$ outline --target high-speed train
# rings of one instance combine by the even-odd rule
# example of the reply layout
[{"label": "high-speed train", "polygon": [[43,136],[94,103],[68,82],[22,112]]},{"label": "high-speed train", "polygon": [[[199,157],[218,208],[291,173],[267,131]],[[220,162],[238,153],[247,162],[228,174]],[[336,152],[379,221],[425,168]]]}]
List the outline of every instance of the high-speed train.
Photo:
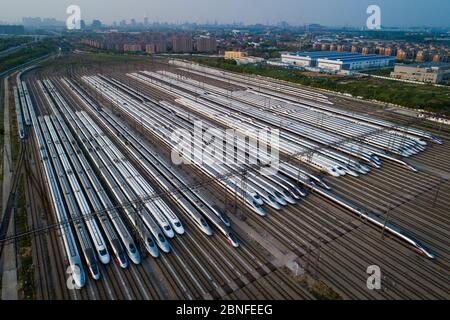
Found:
[{"label": "high-speed train", "polygon": [[25,137],[25,131],[24,126],[23,117],[18,96],[18,91],[17,87],[14,87],[13,93],[14,92],[15,108],[17,119],[18,129],[19,135],[19,137],[22,141]]},{"label": "high-speed train", "polygon": [[31,116],[34,125],[33,126],[38,146],[40,157],[42,161],[45,175],[47,179],[49,187],[51,199],[56,213],[56,219],[61,225],[60,231],[71,274],[77,287],[82,288],[85,284],[85,274],[84,270],[74,236],[68,220],[68,216],[59,190],[54,171],[48,154],[45,145],[44,139],[35,115],[33,109]]},{"label": "high-speed train", "polygon": [[[154,257],[158,257],[159,253],[158,246],[165,252],[170,252],[170,246],[158,227],[155,222],[151,221],[151,218],[147,220],[146,227],[150,227],[151,235],[147,230],[138,220],[149,214],[144,211],[140,213],[136,213],[137,209],[134,205],[127,205],[130,203],[138,203],[137,199],[117,169],[103,153],[101,149],[95,144],[95,140],[87,131],[82,124],[79,118],[75,115],[63,100],[61,107],[64,115],[74,130],[80,134],[80,139],[82,144],[92,160],[100,170],[103,177],[108,185],[123,207],[129,221],[136,229],[147,251]],[[140,261],[136,256],[138,253],[133,242],[129,242],[126,246],[132,254],[130,258],[136,257],[133,262]],[[64,82],[70,89],[70,84],[65,78]]]},{"label": "high-speed train", "polygon": [[22,108],[23,119],[24,125],[29,126],[31,125],[31,120],[28,107],[27,106],[27,102],[25,97],[29,95],[26,86],[25,82],[20,81],[19,76],[18,74],[17,87],[20,103],[22,107]]},{"label": "high-speed train", "polygon": [[86,192],[86,194],[91,203],[95,213],[98,217],[98,220],[103,229],[112,250],[117,261],[122,268],[128,268],[128,262],[123,248],[116,232],[112,226],[106,214],[98,196],[90,182],[84,169],[81,165],[72,148],[72,146],[67,139],[65,131],[62,128],[59,121],[64,122],[59,118],[58,120],[57,117],[52,118],[55,128],[59,135],[63,145],[64,145],[75,169],[79,177],[81,184]]},{"label": "high-speed train", "polygon": [[420,242],[411,235],[405,231],[389,222],[386,222],[386,219],[375,213],[366,211],[353,204],[350,200],[341,198],[341,197],[313,184],[311,184],[312,189],[316,192],[323,195],[339,204],[344,207],[348,209],[353,213],[367,220],[377,226],[384,229],[397,237],[413,246],[420,254],[430,259],[435,259],[435,254]]},{"label": "high-speed train", "polygon": [[[220,223],[218,223],[217,219],[211,219],[216,217],[211,217],[211,212],[205,215],[218,227],[220,231],[226,235],[229,241],[234,247],[239,245],[238,241],[232,232],[223,227]],[[147,152],[144,157],[145,158],[150,157],[151,152],[136,139],[133,137],[135,140],[133,145],[141,145],[137,149],[142,152],[143,148]],[[225,220],[229,224],[229,220],[225,218],[224,214],[219,213],[219,212],[215,207],[214,209],[216,212],[215,214],[220,216],[222,220]],[[110,118],[109,120],[110,124],[113,124],[113,127],[117,128],[120,127],[120,123],[112,123]],[[161,173],[164,173],[161,166],[154,166],[159,169]],[[132,136],[127,131],[125,135],[123,131],[122,134],[124,136]],[[192,202],[198,205],[198,201],[194,201]],[[164,169],[166,170],[169,168],[165,167]],[[159,160],[155,158],[154,160]],[[203,211],[206,209],[202,209]],[[155,157],[154,155],[151,156]],[[173,173],[173,171],[170,172]],[[221,222],[221,220],[218,221]]]},{"label": "high-speed train", "polygon": [[[44,116],[44,121],[47,127],[44,133],[48,132],[48,136],[51,140],[52,145],[57,153],[57,156],[62,166],[61,167],[68,183],[69,183],[73,195],[78,205],[79,211],[85,222],[94,245],[100,260],[104,264],[108,264],[110,260],[110,256],[104,239],[93,216],[87,200],[81,190],[80,184],[75,176],[73,167],[69,161],[66,153],[57,134],[54,126],[49,116]],[[42,82],[37,83],[40,87],[50,105],[54,108],[53,103],[43,86]]]},{"label": "high-speed train", "polygon": [[[234,234],[234,232],[229,228],[231,224],[230,224],[229,220],[216,205],[210,205],[208,201],[197,192],[193,192],[193,190],[180,190],[180,192],[190,200],[192,204],[196,206],[213,225],[218,228],[221,233],[225,235],[228,241],[232,246],[237,247],[239,246],[239,241]],[[166,177],[166,181],[170,181],[174,182],[174,178],[183,185],[186,185],[181,176],[177,174],[176,170],[170,170],[164,162],[156,155],[152,152],[140,141],[131,133],[123,128],[121,123],[115,121],[107,114],[103,112],[102,115],[113,127],[121,133],[122,137],[126,139],[130,142],[127,146],[132,145],[137,149],[142,157],[140,157],[131,150],[129,151],[140,159],[152,159],[151,163],[153,164],[154,168],[158,169],[160,174]],[[198,199],[192,196],[195,193]],[[204,203],[203,204],[199,204],[199,200]],[[153,172],[154,177],[158,175]],[[162,181],[160,177],[158,181]],[[203,227],[205,223],[201,223]],[[168,187],[166,190],[170,190]],[[207,212],[208,209],[211,212]]]},{"label": "high-speed train", "polygon": [[[128,262],[122,251],[125,250],[132,262],[138,264],[142,261],[133,239],[114,206],[102,186],[96,175],[80,150],[78,145],[64,121],[62,119],[58,110],[54,109],[53,111],[61,126],[61,137],[67,136],[66,146],[70,150],[72,150],[74,159],[73,164],[77,163],[75,157],[79,160],[78,164],[82,167],[78,170],[84,170],[92,188],[87,188],[90,192],[95,194],[102,205],[111,222],[114,226],[120,239],[122,240],[123,248],[118,241],[114,231],[111,227],[109,221],[106,221],[103,216],[101,221],[112,247],[119,265],[123,268],[128,267]],[[56,91],[49,80],[45,82],[52,96],[61,102],[62,99]],[[99,203],[96,207],[99,212],[101,207]],[[88,185],[86,181],[84,185]]]},{"label": "high-speed train", "polygon": [[[111,172],[116,172],[117,175],[111,174],[111,176],[119,182],[121,177],[125,180],[118,184],[122,187],[122,191],[127,195],[128,201],[135,203],[136,201],[140,201],[128,184],[125,179],[124,173],[117,162],[113,165],[112,161],[118,158],[112,156],[98,145],[97,139],[94,138],[86,127],[87,124],[85,118],[81,113],[77,113],[78,122],[82,131],[90,137],[89,141],[94,149],[103,161],[107,161],[105,164]],[[170,252],[170,246],[159,226],[157,224],[153,219],[150,213],[146,207],[143,207],[140,213],[140,217],[146,226],[152,233],[160,249],[166,253]]]},{"label": "high-speed train", "polygon": [[[240,120],[241,116],[237,115],[232,117],[232,112],[217,105],[217,100],[214,104],[205,100],[206,96],[202,99],[200,104],[192,95],[177,91],[182,97],[176,100],[178,102],[192,109],[193,111],[202,113],[207,117],[212,118],[222,123],[226,126],[241,131],[245,131],[245,133],[253,134],[256,132],[250,131],[246,131],[244,123]],[[309,154],[310,149],[307,149],[303,147],[294,147],[287,142],[283,140],[283,143],[280,143],[279,148],[285,152],[295,155],[300,160],[306,162],[311,165],[336,177],[346,174],[345,165],[339,162],[317,152],[313,152]],[[169,79],[168,77],[155,73],[151,73],[151,75],[170,84],[174,83],[178,86],[202,95],[202,92],[197,92],[197,88],[180,83],[177,79]],[[224,105],[228,108],[231,107],[228,102]],[[301,155],[307,152],[308,156]],[[166,85],[162,84],[160,85],[164,87]],[[220,113],[214,112],[215,111],[220,111]]]},{"label": "high-speed train", "polygon": [[62,142],[65,147],[74,167],[75,171],[78,173],[80,181],[98,217],[98,219],[103,229],[113,251],[117,261],[122,268],[128,268],[128,262],[123,248],[120,242],[117,234],[107,216],[103,206],[101,204],[99,197],[88,178],[87,173],[82,166],[66,136],[66,134],[70,131],[62,129],[61,124],[65,124],[60,117],[59,113],[54,113],[57,115],[52,120]]},{"label": "high-speed train", "polygon": [[[147,119],[143,120],[137,115],[133,113],[130,109],[124,108],[122,104],[117,103],[118,99],[117,97],[108,95],[108,90],[104,90],[100,91],[113,103],[120,107],[124,113],[139,121],[142,121],[143,126],[148,130],[154,134],[160,137],[162,141],[166,143],[170,143],[169,145],[171,148],[175,146],[174,141],[165,141],[167,136],[167,132],[161,133],[160,130],[164,129],[153,126],[147,125]],[[265,212],[261,206],[262,202],[259,195],[255,194],[256,193],[245,192],[246,196],[242,199],[247,206],[248,204],[250,208],[259,215],[265,216]],[[231,182],[228,180],[221,180],[220,183],[224,184],[225,187],[233,193],[237,191],[237,192],[241,193],[239,186],[235,181]],[[206,174],[215,176],[218,174],[215,170],[211,172],[211,168],[204,166],[199,166],[198,168],[206,173]],[[89,78],[84,77],[83,80],[84,80],[93,86],[98,89],[100,88],[99,84]]]},{"label": "high-speed train", "polygon": [[54,145],[47,128],[44,118],[39,118],[38,121],[48,148],[53,165],[57,174],[56,175],[59,181],[61,189],[72,217],[73,222],[83,254],[91,276],[95,280],[100,280],[100,271],[95,256],[94,246],[93,245],[84,224],[75,199],[71,189]]},{"label": "high-speed train", "polygon": [[[228,241],[232,246],[237,247],[239,246],[239,241],[234,234],[231,229],[227,228],[230,224],[229,220],[216,205],[211,206],[208,202],[204,201],[204,197],[199,196],[198,200],[203,201],[207,208],[203,205],[199,206],[199,202],[189,194],[192,190],[180,190],[180,192],[187,196],[191,203],[197,206],[197,207],[208,219],[212,224],[218,228],[221,233],[225,235]],[[185,185],[181,177],[174,170],[170,170],[164,162],[147,148],[146,146],[129,132],[121,128],[121,124],[118,122],[114,122],[114,120],[106,114],[102,113],[108,122],[113,125],[113,127],[120,131],[123,138],[129,138],[130,144],[136,147],[140,152],[144,159],[152,159],[152,162],[162,175],[166,176],[168,180],[171,176],[172,177],[178,180],[181,184]],[[206,212],[208,207],[210,211],[214,210],[214,215],[210,212]],[[169,180],[173,182],[173,179]],[[225,224],[225,227],[221,224]],[[157,161],[158,165],[155,164]]]},{"label": "high-speed train", "polygon": [[44,116],[44,120],[49,131],[51,139],[52,139],[58,153],[59,158],[65,171],[66,177],[72,189],[73,194],[77,202],[80,209],[80,212],[83,217],[94,245],[98,254],[100,261],[104,264],[108,264],[110,261],[110,256],[107,248],[106,243],[95,219],[92,215],[92,213],[88,203],[84,195],[81,190],[81,187],[75,176],[73,167],[70,163],[64,150],[51,120],[50,116]]},{"label": "high-speed train", "polygon": [[[97,137],[97,141],[102,149],[119,168],[124,175],[129,184],[141,199],[144,199],[150,195],[155,195],[155,191],[153,189],[142,177],[139,173],[128,161],[123,155],[95,124],[89,116],[83,112],[79,112],[79,117],[85,118],[82,120],[86,122],[86,127],[94,137]],[[180,234],[184,233],[184,229],[179,220],[171,210],[158,198],[155,198],[150,201],[145,201],[144,205],[158,222],[166,236],[170,238],[174,238],[174,233],[171,225],[166,216],[171,216],[175,231]]]}]

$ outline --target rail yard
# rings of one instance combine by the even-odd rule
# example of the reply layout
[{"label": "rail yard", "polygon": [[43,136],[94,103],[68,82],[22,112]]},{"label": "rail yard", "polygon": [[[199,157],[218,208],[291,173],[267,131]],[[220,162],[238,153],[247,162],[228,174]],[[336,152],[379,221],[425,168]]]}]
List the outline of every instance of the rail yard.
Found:
[{"label": "rail yard", "polygon": [[[231,299],[448,299],[450,270],[450,197],[450,129],[379,106],[267,78],[230,73],[180,60],[162,60],[123,67],[49,71],[48,67],[28,69],[15,75],[11,92],[23,154],[28,227],[3,241],[2,246],[23,236],[31,236],[35,294],[36,299]],[[378,266],[383,274],[381,290],[371,290],[367,288],[368,266]],[[259,139],[259,132],[277,132],[276,141],[264,142],[263,152],[250,142]],[[222,142],[230,130],[249,139],[238,139],[230,148]],[[221,161],[226,150],[233,161]],[[174,163],[174,153],[178,160],[189,158],[189,162]]]}]

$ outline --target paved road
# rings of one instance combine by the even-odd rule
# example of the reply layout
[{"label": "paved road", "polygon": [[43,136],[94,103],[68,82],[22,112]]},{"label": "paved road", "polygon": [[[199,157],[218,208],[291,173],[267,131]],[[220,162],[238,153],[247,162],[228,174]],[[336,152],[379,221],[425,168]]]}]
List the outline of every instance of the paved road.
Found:
[{"label": "paved road", "polygon": [[[3,185],[2,183],[3,191],[2,208],[6,208],[11,188],[12,168],[10,167],[12,159],[11,158],[11,147],[10,142],[11,136],[9,110],[9,94],[8,81],[9,77],[4,79],[4,88],[5,92],[4,97],[4,141],[3,164]],[[16,258],[16,252],[14,243],[7,243],[5,246],[1,260],[3,264],[0,268],[3,271],[2,276],[2,300],[14,300],[18,298],[17,291],[17,281]],[[12,216],[10,220],[8,231],[8,235],[14,232],[14,216]],[[3,209],[0,214],[3,216]]]}]

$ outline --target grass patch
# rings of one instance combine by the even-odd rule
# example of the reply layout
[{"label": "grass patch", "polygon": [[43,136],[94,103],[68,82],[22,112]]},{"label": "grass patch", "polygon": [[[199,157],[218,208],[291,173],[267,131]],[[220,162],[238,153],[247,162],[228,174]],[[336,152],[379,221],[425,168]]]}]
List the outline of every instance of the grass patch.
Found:
[{"label": "grass patch", "polygon": [[313,75],[301,71],[262,65],[238,65],[233,61],[229,61],[219,58],[188,57],[192,60],[198,63],[217,68],[239,73],[264,76],[321,89],[350,94],[356,97],[361,97],[370,100],[377,100],[383,102],[395,104],[414,109],[423,109],[432,112],[436,112],[450,115],[450,88],[437,87],[430,85],[423,85],[404,83],[391,80],[368,77],[362,78],[358,78],[343,76],[329,77],[319,74]]},{"label": "grass patch", "polygon": [[342,300],[342,297],[330,287],[328,286],[323,282],[319,280],[315,280],[311,282],[313,283],[308,284],[307,288],[308,290],[316,299],[321,300]]},{"label": "grass patch", "polygon": [[[334,289],[329,286],[324,282],[322,280],[316,279],[307,274],[302,274],[304,275],[294,276],[294,277],[299,284],[303,288],[311,294],[315,299],[320,300],[342,300],[342,297]],[[293,273],[288,267],[283,267],[282,271],[287,274],[293,275]]]},{"label": "grass patch", "polygon": [[[32,244],[30,236],[20,237],[17,241],[18,263],[18,290],[21,294],[23,299],[30,300],[35,299],[34,273],[35,271],[32,254]],[[19,233],[26,231],[28,228],[28,214],[26,208],[26,204],[24,182],[24,177],[22,174],[19,184],[19,194],[17,207],[18,207],[15,218],[16,231]]]}]

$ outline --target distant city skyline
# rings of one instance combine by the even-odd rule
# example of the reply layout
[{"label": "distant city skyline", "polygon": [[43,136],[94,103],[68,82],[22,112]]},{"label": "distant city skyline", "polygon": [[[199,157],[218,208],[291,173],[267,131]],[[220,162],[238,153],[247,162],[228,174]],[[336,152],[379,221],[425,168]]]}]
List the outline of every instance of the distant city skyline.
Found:
[{"label": "distant city skyline", "polygon": [[293,25],[300,25],[316,23],[326,26],[342,26],[361,27],[365,26],[368,15],[366,11],[368,6],[374,4],[381,7],[382,26],[393,27],[450,27],[450,1],[436,0],[421,1],[401,0],[332,0],[229,0],[225,1],[211,0],[133,0],[121,1],[93,0],[42,0],[38,1],[24,0],[3,3],[0,15],[0,21],[11,23],[22,23],[22,17],[29,17],[54,18],[63,22],[67,19],[66,8],[72,4],[80,6],[83,20],[90,24],[95,18],[107,24],[134,19],[138,22],[143,22],[147,16],[149,23],[157,22],[180,23],[188,22],[203,23],[237,23],[254,24],[259,23],[273,25],[283,21]]}]

